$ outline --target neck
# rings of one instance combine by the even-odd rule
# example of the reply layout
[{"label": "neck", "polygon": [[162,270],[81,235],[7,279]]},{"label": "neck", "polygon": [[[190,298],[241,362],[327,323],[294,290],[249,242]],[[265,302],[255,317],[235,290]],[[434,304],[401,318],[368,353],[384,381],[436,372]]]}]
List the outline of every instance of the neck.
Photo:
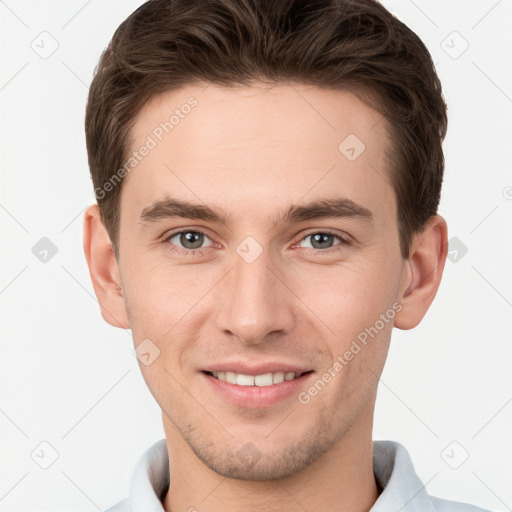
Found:
[{"label": "neck", "polygon": [[187,511],[216,512],[228,510],[235,512],[247,512],[255,510],[263,512],[277,510],[318,512],[328,510],[340,512],[367,512],[372,508],[379,494],[373,471],[373,449],[372,436],[373,404],[369,403],[352,426],[330,451],[305,469],[289,477],[271,481],[244,481],[223,477],[205,466],[194,454],[179,432],[164,420],[171,478],[170,486],[164,501],[165,512]]}]

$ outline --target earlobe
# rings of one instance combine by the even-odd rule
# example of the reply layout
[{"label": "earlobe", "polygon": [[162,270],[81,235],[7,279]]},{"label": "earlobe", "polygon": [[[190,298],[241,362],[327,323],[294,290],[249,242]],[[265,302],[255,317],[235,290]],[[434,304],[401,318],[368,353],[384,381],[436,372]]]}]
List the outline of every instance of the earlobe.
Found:
[{"label": "earlobe", "polygon": [[423,231],[415,235],[408,260],[404,261],[404,270],[400,301],[402,308],[395,318],[394,326],[403,329],[411,329],[418,325],[428,310],[436,294],[440,284],[446,259],[448,247],[446,221],[439,215],[435,215],[428,220]]},{"label": "earlobe", "polygon": [[125,301],[122,293],[119,270],[110,239],[101,219],[98,204],[87,207],[84,217],[84,232],[83,247],[95,293],[100,305],[102,317],[107,322],[113,326],[126,329],[130,327],[126,312]]}]

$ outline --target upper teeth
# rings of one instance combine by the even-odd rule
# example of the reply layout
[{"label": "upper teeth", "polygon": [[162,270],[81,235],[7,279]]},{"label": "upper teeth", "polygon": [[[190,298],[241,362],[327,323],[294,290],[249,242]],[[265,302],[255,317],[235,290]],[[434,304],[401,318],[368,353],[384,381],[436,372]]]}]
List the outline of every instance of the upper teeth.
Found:
[{"label": "upper teeth", "polygon": [[228,371],[224,372],[212,372],[213,376],[223,381],[233,384],[245,386],[268,386],[280,383],[286,380],[292,380],[301,375],[300,373],[288,372],[282,372],[268,373],[254,376],[252,375],[246,375]]}]

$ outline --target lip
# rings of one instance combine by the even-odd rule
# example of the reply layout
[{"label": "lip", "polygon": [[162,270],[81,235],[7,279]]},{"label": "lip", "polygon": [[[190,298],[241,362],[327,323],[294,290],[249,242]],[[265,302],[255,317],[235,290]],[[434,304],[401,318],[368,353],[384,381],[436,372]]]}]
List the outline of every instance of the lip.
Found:
[{"label": "lip", "polygon": [[[204,371],[199,372],[199,376],[205,381],[205,383],[214,393],[230,403],[239,407],[250,408],[256,409],[269,407],[292,397],[296,397],[302,388],[306,386],[308,382],[316,373],[310,370],[303,370],[308,373],[294,370],[293,367],[280,365],[279,369],[269,370],[270,366],[265,366],[264,369],[251,367],[243,370],[238,366],[228,366],[226,365],[221,368],[240,368],[236,373],[242,373],[248,375],[259,375],[265,373],[273,373],[279,371],[284,371],[288,368],[296,373],[302,373],[304,374],[292,380],[266,386],[243,386],[229,383],[218,379]],[[219,370],[206,370],[209,371],[223,371],[219,366]]]},{"label": "lip", "polygon": [[240,374],[255,376],[268,373],[285,372],[283,373],[292,372],[300,374],[313,370],[311,368],[295,365],[289,363],[271,362],[253,364],[238,362],[226,362],[224,363],[216,363],[202,369],[205,372],[212,372],[228,371]]}]

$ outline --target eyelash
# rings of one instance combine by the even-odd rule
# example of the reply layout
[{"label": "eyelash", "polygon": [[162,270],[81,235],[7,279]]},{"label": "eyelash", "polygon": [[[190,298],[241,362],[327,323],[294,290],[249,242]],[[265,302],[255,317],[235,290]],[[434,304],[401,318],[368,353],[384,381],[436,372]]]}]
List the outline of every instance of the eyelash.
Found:
[{"label": "eyelash", "polygon": [[[178,235],[186,233],[195,233],[203,235],[208,238],[207,233],[199,229],[186,229],[167,234],[163,237],[162,242],[167,245],[167,250],[170,252],[182,255],[200,256],[204,255],[204,248],[193,249],[177,248],[168,241]],[[338,245],[343,246],[352,245],[349,239],[342,236],[327,229],[328,230],[320,230],[312,231],[304,235],[297,243],[301,242],[305,239],[316,234],[330,235],[338,239],[341,242],[332,247],[325,249],[305,248],[308,252],[313,251],[316,253],[331,253],[331,251],[335,251]]]}]

